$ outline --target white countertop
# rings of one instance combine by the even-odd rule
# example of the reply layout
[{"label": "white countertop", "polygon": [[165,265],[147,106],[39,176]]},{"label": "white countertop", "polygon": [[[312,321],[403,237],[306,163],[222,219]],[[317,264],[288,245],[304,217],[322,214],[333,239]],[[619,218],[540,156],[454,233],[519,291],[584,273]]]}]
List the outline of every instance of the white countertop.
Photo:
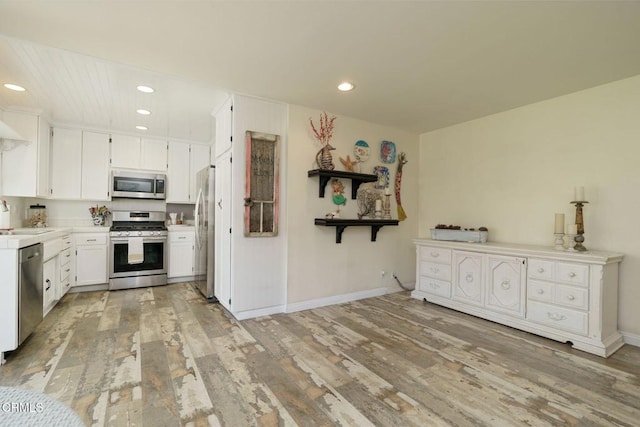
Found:
[{"label": "white countertop", "polygon": [[0,235],[0,249],[18,249],[64,236],[70,233],[109,233],[109,227],[101,226],[83,226],[79,227],[48,227],[43,229],[35,228],[19,228],[12,230],[19,233],[22,231],[31,232],[46,231],[39,234],[18,234]]}]

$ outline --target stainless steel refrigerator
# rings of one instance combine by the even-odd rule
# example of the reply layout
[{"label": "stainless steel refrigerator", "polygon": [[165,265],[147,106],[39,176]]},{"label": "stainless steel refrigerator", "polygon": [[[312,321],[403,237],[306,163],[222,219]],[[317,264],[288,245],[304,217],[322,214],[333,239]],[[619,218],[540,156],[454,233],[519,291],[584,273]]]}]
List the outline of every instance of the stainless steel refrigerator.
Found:
[{"label": "stainless steel refrigerator", "polygon": [[215,272],[214,257],[215,213],[214,205],[215,195],[215,166],[211,165],[197,172],[196,177],[196,188],[195,225],[195,253],[194,272],[196,282],[196,286],[203,295],[211,302],[216,302],[217,298],[214,294],[214,276]]}]

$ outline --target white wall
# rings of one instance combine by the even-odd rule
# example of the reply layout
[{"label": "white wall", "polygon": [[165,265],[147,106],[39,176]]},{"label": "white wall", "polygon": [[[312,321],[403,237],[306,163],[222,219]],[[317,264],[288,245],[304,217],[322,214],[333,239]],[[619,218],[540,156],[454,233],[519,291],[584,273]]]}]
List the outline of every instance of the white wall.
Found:
[{"label": "white wall", "polygon": [[586,248],[625,253],[620,269],[619,329],[640,339],[640,312],[637,307],[640,296],[640,228],[637,221],[640,204],[640,76],[631,78],[428,133],[420,135],[420,167],[419,186],[420,236],[428,236],[428,229],[439,223],[456,224],[468,227],[485,226],[489,228],[489,239],[493,241],[553,245],[554,212],[565,213],[567,222],[575,222],[575,208],[568,203],[573,199],[574,185],[584,186],[589,203],[584,209]]},{"label": "white wall", "polygon": [[[408,160],[403,172],[402,187],[402,204],[409,218],[398,225],[384,227],[379,231],[376,242],[370,242],[371,227],[349,227],[343,232],[341,244],[335,244],[335,228],[314,226],[314,218],[322,218],[327,213],[335,210],[329,184],[324,198],[318,198],[318,177],[307,178],[307,170],[316,169],[315,156],[319,148],[312,135],[309,123],[310,116],[317,125],[321,111],[290,105],[289,116],[287,164],[288,170],[287,179],[288,252],[288,305],[301,307],[306,301],[310,306],[316,300],[389,287],[400,289],[390,275],[394,271],[402,281],[411,284],[415,281],[415,250],[410,240],[417,235],[417,217],[418,135],[338,115],[335,125],[334,137],[330,143],[337,149],[332,152],[337,170],[345,170],[338,157],[353,156],[353,144],[360,139],[367,141],[371,148],[371,158],[363,166],[362,172],[372,173],[373,165],[384,165],[380,160],[380,144],[383,139],[395,142],[398,152],[406,152]],[[341,218],[356,219],[357,203],[351,199],[351,181],[342,178],[348,200],[346,206],[341,207]],[[392,217],[397,218],[395,199],[392,194]],[[392,183],[395,176],[396,164],[390,166]],[[388,273],[385,278],[380,277],[381,269]]]}]

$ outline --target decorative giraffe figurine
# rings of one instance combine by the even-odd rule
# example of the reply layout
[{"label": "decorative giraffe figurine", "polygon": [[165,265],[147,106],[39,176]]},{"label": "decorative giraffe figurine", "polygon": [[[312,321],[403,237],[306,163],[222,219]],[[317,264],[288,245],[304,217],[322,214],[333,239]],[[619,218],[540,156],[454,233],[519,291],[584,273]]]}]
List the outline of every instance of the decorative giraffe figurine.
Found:
[{"label": "decorative giraffe figurine", "polygon": [[402,221],[406,219],[407,216],[401,204],[401,182],[403,167],[408,161],[406,159],[406,154],[402,151],[398,156],[398,165],[396,174],[395,179],[395,199],[397,203],[398,220]]}]

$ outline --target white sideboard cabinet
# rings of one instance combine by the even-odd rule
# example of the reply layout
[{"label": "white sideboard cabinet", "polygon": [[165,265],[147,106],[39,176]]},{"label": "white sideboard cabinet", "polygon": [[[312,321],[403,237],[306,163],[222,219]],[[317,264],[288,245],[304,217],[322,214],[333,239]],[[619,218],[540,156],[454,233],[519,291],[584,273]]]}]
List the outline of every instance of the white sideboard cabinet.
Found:
[{"label": "white sideboard cabinet", "polygon": [[617,327],[618,285],[618,267],[624,255],[618,253],[557,251],[550,247],[487,242],[483,244],[416,239],[416,287],[411,296],[420,299],[559,341],[572,343],[572,347],[607,358],[624,344]]}]

